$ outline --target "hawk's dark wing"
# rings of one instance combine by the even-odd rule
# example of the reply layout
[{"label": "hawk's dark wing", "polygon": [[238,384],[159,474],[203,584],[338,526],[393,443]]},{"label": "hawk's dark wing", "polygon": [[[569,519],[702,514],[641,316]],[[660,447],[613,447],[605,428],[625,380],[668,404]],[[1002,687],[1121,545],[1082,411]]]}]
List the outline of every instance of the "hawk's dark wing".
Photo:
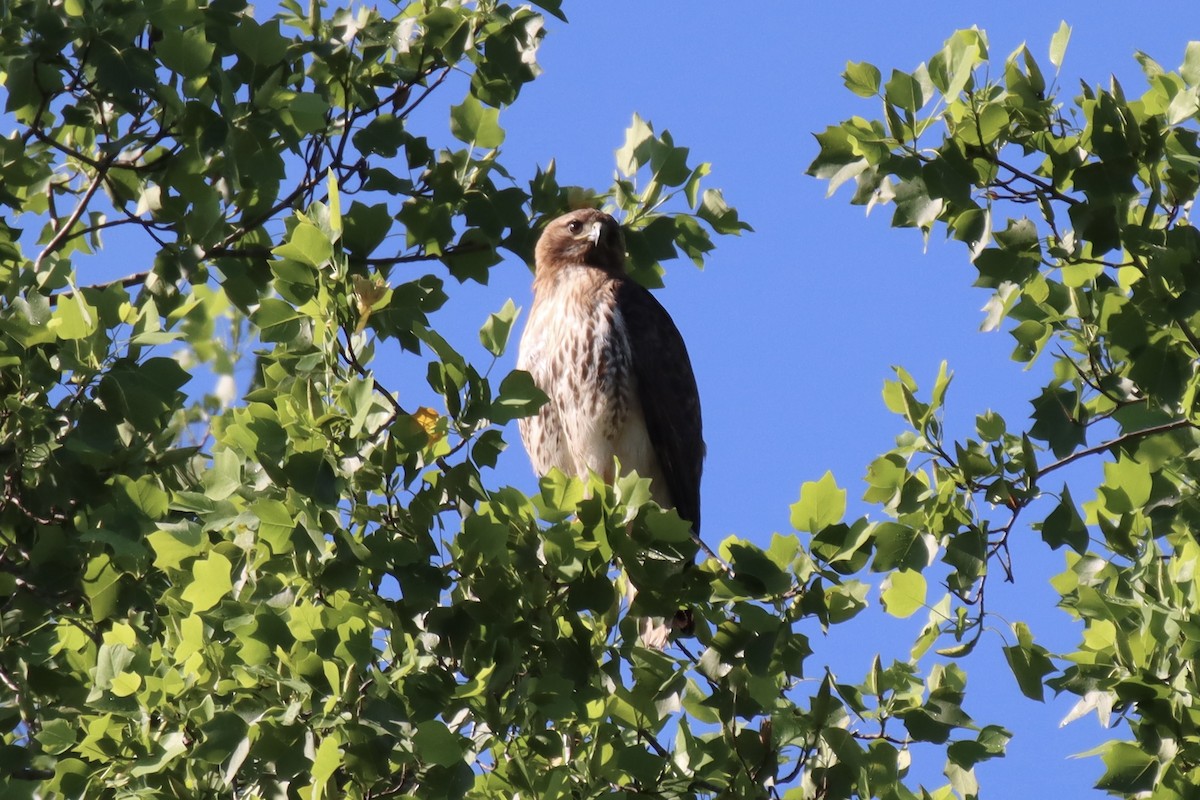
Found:
[{"label": "hawk's dark wing", "polygon": [[616,301],[625,325],[632,353],[633,372],[637,382],[637,397],[640,402],[648,434],[676,511],[681,518],[691,523],[695,534],[700,532],[700,487],[705,447],[702,434],[702,417],[696,381],[683,339],[666,310],[648,290],[629,279],[620,280],[616,295]]}]

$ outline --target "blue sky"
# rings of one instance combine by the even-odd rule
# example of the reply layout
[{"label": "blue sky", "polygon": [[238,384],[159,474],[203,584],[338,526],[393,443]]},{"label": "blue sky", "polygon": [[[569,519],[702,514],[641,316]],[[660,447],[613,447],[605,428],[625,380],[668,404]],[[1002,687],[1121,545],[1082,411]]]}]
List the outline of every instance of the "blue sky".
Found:
[{"label": "blue sky", "polygon": [[[904,365],[926,389],[944,358],[954,373],[946,419],[950,436],[969,435],[975,415],[993,408],[1015,428],[1024,426],[1041,377],[1008,359],[1014,342],[1006,332],[979,333],[987,292],[970,287],[975,277],[963,246],[934,234],[925,253],[915,231],[890,229],[888,208],[868,217],[848,203],[849,189],[827,200],[825,184],[803,175],[817,148],[811,134],[852,115],[879,116],[880,102],[852,96],[839,77],[848,59],[910,71],[937,51],[953,30],[974,25],[986,30],[996,65],[1024,41],[1049,75],[1049,39],[1064,18],[1074,29],[1060,81],[1069,99],[1082,78],[1095,85],[1114,74],[1134,97],[1144,86],[1133,52],[1143,49],[1169,69],[1181,62],[1189,31],[1176,17],[1127,11],[1117,14],[1061,2],[969,4],[958,2],[827,4],[756,2],[651,2],[566,3],[570,25],[552,19],[538,58],[545,71],[499,119],[507,131],[502,160],[520,181],[554,158],[561,183],[607,187],[614,170],[614,154],[635,111],[714,168],[707,185],[719,187],[756,232],[720,241],[702,273],[684,261],[670,262],[661,299],[688,341],[703,400],[708,450],[703,491],[705,538],[712,544],[733,533],[765,544],[773,531],[789,531],[788,510],[803,483],[830,470],[850,494],[854,516],[869,510],[859,502],[865,468],[905,427],[883,407],[880,391],[894,364]],[[1006,758],[978,768],[985,795],[1004,797],[1027,791],[1055,797],[1101,796],[1091,786],[1104,770],[1099,759],[1068,759],[1110,737],[1090,715],[1061,730],[1058,723],[1075,702],[1070,696],[1041,706],[1021,697],[1000,652],[1001,633],[988,633],[977,652],[961,664],[969,676],[967,711],[979,721],[1002,724],[1016,734]],[[1062,555],[1049,552],[1027,522],[1014,535],[1015,585],[990,584],[989,607],[1005,621],[1026,620],[1051,651],[1072,648],[1078,637],[1046,580],[1063,569]],[[826,664],[847,682],[860,682],[875,651],[903,660],[925,614],[900,622],[884,614],[873,591],[871,607],[848,629],[824,639],[814,625],[810,675],[819,678]],[[479,357],[474,330],[509,297],[528,308],[530,273],[515,260],[495,268],[488,287],[463,287],[440,319],[452,341]],[[496,479],[529,490],[536,485],[513,430]],[[1079,502],[1092,498],[1087,469],[1073,473]],[[941,784],[940,758],[919,771],[928,788]],[[501,366],[512,367],[521,322]]]}]

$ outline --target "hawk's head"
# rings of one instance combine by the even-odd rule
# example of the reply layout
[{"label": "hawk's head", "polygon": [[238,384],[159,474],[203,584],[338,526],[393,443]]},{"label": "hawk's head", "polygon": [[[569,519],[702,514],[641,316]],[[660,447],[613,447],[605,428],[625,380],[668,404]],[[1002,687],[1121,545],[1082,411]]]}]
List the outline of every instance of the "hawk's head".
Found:
[{"label": "hawk's head", "polygon": [[544,272],[571,265],[585,265],[618,272],[622,271],[625,259],[624,242],[619,224],[613,217],[601,211],[589,208],[572,211],[553,220],[547,225],[537,244],[535,254],[537,272],[539,276]]}]

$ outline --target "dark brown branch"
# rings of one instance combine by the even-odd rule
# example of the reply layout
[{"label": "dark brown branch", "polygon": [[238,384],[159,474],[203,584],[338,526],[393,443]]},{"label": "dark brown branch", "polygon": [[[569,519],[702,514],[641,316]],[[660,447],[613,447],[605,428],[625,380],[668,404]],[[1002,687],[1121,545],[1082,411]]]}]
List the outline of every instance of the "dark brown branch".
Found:
[{"label": "dark brown branch", "polygon": [[43,260],[62,246],[68,238],[71,229],[79,220],[106,177],[107,171],[107,162],[102,162],[97,168],[97,172],[93,177],[83,196],[72,212],[58,229],[34,262],[33,269],[35,273],[39,272]]},{"label": "dark brown branch", "polygon": [[853,738],[860,740],[869,741],[880,740],[903,747],[907,747],[913,743],[908,739],[900,739],[884,733],[873,734],[863,733],[852,733]]},{"label": "dark brown branch", "polygon": [[372,267],[392,266],[398,264],[438,260],[450,256],[478,252],[491,249],[488,245],[480,243],[469,243],[461,245],[449,247],[440,254],[423,253],[385,258],[373,258],[363,259],[362,264]]},{"label": "dark brown branch", "polygon": [[[1011,533],[1021,512],[1027,503],[1018,502],[1014,499],[1015,504],[1012,508],[1012,513],[1008,522],[1002,527],[995,531],[1000,534],[999,540],[989,543],[989,557],[996,556],[1004,572],[1006,583],[1014,583],[1014,577],[1011,553],[1009,549],[1008,540]],[[983,594],[981,585],[979,594],[977,599],[980,604],[980,624],[982,629],[983,607]]]},{"label": "dark brown branch", "polygon": [[1071,205],[1078,205],[1081,201],[1062,192],[1051,183],[1030,174],[1006,162],[997,155],[985,150],[981,155],[984,159],[1010,172],[1015,176],[1034,185],[1053,198]]},{"label": "dark brown branch", "polygon": [[25,781],[44,781],[52,779],[56,773],[52,770],[44,769],[39,769],[28,767],[24,767],[18,769],[11,773],[13,779]]},{"label": "dark brown branch", "polygon": [[271,254],[271,249],[266,247],[234,248],[219,246],[204,251],[207,258],[217,258],[221,257],[234,258],[268,258]]},{"label": "dark brown branch", "polygon": [[27,130],[34,138],[67,156],[95,169],[124,169],[138,172],[150,170],[182,150],[182,145],[177,145],[153,160],[145,163],[137,162],[149,150],[172,136],[172,132],[161,129],[139,146],[137,155],[121,159],[97,159],[65,145],[46,134],[40,127],[40,120]]},{"label": "dark brown branch", "polygon": [[441,73],[435,81],[425,88],[423,92],[402,112],[398,115],[398,119],[404,120],[435,90],[446,80],[453,68],[448,66],[443,69]]},{"label": "dark brown branch", "polygon": [[241,239],[249,233],[267,222],[280,212],[292,206],[294,202],[320,182],[323,178],[318,175],[313,175],[300,182],[287,197],[277,203],[258,217],[242,224],[224,238],[215,248],[225,248]]},{"label": "dark brown branch", "polygon": [[1183,419],[1124,434],[1113,439],[1085,449],[1074,452],[1038,470],[1037,478],[1083,458],[1101,453],[1131,441],[1150,436],[1190,427],[1197,427],[1189,420]]},{"label": "dark brown branch", "polygon": [[29,133],[36,139],[67,156],[76,160],[96,170],[101,170],[102,162],[87,155],[64,145],[46,134],[39,126],[40,120],[34,123],[29,129]]},{"label": "dark brown branch", "polygon": [[54,306],[61,300],[71,298],[79,291],[86,289],[94,289],[102,291],[115,286],[129,289],[144,283],[152,272],[148,270],[143,272],[133,274],[100,284],[68,289],[49,295],[48,299],[49,305]]},{"label": "dark brown branch", "polygon": [[[63,240],[63,244],[72,240],[87,236],[107,229],[132,224],[136,224],[148,229],[152,228],[152,223],[131,215],[125,218],[109,220],[76,231],[67,235]],[[160,246],[164,243],[156,237],[154,237]]]},{"label": "dark brown branch", "polygon": [[351,334],[345,330],[346,342],[344,346],[341,341],[337,341],[338,353],[359,376],[372,382],[373,388],[387,399],[393,410],[390,416],[370,438],[374,439],[379,433],[387,429],[398,417],[409,414],[399,403],[393,395],[372,375],[359,362],[351,344]]}]

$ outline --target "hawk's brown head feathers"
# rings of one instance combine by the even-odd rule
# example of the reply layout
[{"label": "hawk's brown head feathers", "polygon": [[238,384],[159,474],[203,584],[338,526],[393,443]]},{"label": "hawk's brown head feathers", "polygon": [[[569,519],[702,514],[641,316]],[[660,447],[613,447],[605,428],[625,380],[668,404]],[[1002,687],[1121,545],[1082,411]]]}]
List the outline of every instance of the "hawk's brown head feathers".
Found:
[{"label": "hawk's brown head feathers", "polygon": [[535,284],[548,279],[552,273],[565,266],[588,265],[621,275],[625,259],[624,243],[619,223],[611,216],[601,211],[589,208],[574,211],[552,220],[548,225],[538,241],[535,254],[537,269]]}]

